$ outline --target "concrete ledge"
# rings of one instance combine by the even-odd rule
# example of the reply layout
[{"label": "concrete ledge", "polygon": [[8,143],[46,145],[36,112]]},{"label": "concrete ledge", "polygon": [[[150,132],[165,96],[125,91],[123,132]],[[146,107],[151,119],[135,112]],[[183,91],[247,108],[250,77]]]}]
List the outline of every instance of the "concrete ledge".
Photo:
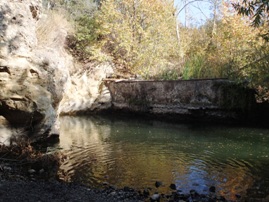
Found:
[{"label": "concrete ledge", "polygon": [[113,110],[134,112],[167,115],[179,115],[186,116],[190,118],[203,118],[207,117],[211,119],[213,118],[222,119],[244,119],[248,117],[255,105],[255,98],[254,91],[248,88],[244,87],[226,79],[205,79],[201,80],[187,80],[165,81],[139,81],[125,80],[117,81],[107,80],[105,83],[109,90],[112,98],[112,108]]}]

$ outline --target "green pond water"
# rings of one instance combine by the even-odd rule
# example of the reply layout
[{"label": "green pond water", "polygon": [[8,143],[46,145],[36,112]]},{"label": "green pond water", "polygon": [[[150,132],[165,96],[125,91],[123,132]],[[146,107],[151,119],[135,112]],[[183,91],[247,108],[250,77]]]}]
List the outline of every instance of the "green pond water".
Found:
[{"label": "green pond water", "polygon": [[201,193],[207,194],[209,186],[215,186],[218,193],[231,200],[235,200],[235,193],[243,197],[264,198],[269,197],[269,129],[262,129],[246,127],[212,126],[200,124],[171,124],[158,121],[129,118],[80,117],[60,117],[60,142],[58,146],[66,154],[67,158],[60,167],[62,179],[72,182],[77,182],[96,187],[100,187],[104,182],[120,188],[126,186],[139,189],[150,187],[155,191],[154,183],[160,180],[164,185],[157,190],[163,193],[170,193],[169,184],[175,183],[178,189],[187,194],[192,188]]}]

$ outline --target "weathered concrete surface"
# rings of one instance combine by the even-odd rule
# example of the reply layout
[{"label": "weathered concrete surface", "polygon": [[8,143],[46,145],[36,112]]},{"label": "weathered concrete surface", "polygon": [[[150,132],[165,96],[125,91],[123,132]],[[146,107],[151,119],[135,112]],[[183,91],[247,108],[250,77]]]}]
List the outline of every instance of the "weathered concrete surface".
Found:
[{"label": "weathered concrete surface", "polygon": [[184,119],[188,118],[193,119],[199,118],[228,119],[232,120],[246,118],[252,109],[255,103],[255,99],[254,92],[249,89],[245,88],[225,79],[210,79],[206,80],[189,80],[167,81],[107,81],[106,84],[112,96],[112,108],[115,110],[119,110],[137,112],[143,112],[155,114],[165,114],[180,115]]}]

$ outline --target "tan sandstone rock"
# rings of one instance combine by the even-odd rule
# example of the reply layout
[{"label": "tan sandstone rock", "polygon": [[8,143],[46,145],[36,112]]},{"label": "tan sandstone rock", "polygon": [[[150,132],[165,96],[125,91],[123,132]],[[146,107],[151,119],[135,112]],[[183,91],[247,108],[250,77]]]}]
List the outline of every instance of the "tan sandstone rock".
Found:
[{"label": "tan sandstone rock", "polygon": [[36,135],[45,133],[53,129],[56,119],[56,109],[59,103],[62,98],[66,82],[69,78],[69,69],[73,64],[72,57],[67,54],[64,48],[64,42],[67,35],[66,27],[57,27],[58,31],[47,29],[46,31],[50,33],[41,38],[37,34],[39,26],[44,27],[45,17],[41,15],[41,1],[37,0],[26,0],[22,1],[14,0],[2,0],[0,3],[0,94],[0,115],[4,117],[12,125],[16,124],[28,128]]},{"label": "tan sandstone rock", "polygon": [[67,114],[71,115],[78,114],[89,113],[109,108],[111,105],[111,97],[107,87],[104,84],[103,79],[106,79],[109,75],[113,74],[113,70],[112,66],[108,63],[96,65],[90,66],[86,66],[77,72],[72,75],[70,80],[67,84],[63,98],[60,104],[58,113],[64,115],[62,114]]},{"label": "tan sandstone rock", "polygon": [[0,115],[7,121],[9,125],[19,125],[29,129],[31,133],[36,134],[53,133],[57,133],[58,124],[56,120],[59,114],[76,114],[84,112],[90,112],[110,107],[111,103],[110,93],[102,80],[106,78],[108,74],[113,74],[113,70],[110,64],[92,65],[87,66],[79,65],[75,66],[72,57],[67,52],[65,48],[65,43],[67,35],[73,30],[62,14],[51,11],[42,12],[41,0],[1,0],[0,5]]}]

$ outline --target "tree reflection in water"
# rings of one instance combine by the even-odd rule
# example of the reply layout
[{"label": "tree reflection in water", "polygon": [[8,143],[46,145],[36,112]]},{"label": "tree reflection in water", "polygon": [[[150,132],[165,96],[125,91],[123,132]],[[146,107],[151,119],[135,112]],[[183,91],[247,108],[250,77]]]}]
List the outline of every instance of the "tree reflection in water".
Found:
[{"label": "tree reflection in water", "polygon": [[[249,128],[178,124],[171,124],[154,121],[149,121],[134,119],[94,117],[60,117],[60,146],[68,157],[61,167],[65,180],[78,182],[93,186],[98,186],[104,182],[120,187],[127,186],[138,188],[153,187],[155,181],[162,181],[164,185],[157,189],[162,192],[168,192],[170,183],[175,183],[177,188],[187,192],[192,189],[202,193],[207,193],[210,186],[216,186],[219,193],[230,199],[235,199],[235,193],[244,196],[250,193],[252,189],[263,181],[268,185],[269,178],[265,171],[269,164],[269,150],[267,146],[269,142],[269,130]],[[269,195],[266,190],[264,196]]]}]

